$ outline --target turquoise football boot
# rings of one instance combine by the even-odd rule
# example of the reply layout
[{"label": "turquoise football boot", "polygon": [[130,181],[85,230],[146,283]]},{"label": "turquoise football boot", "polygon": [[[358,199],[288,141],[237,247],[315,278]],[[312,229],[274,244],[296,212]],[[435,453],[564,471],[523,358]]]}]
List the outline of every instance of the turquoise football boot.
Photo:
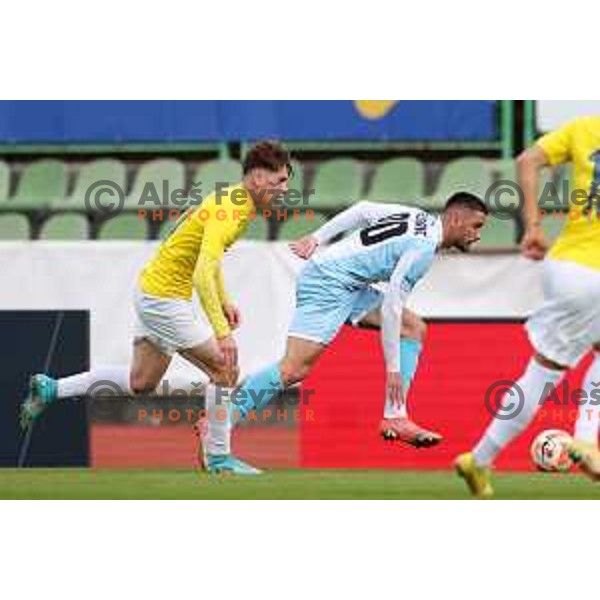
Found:
[{"label": "turquoise football boot", "polygon": [[232,455],[212,455],[208,454],[206,457],[205,469],[208,473],[215,474],[230,474],[247,476],[258,475],[262,473],[262,471],[238,459]]},{"label": "turquoise football boot", "polygon": [[57,397],[57,381],[43,374],[37,374],[30,377],[29,393],[27,397],[22,403],[20,409],[20,422],[23,429],[30,428],[34,421],[38,419],[48,406],[56,401]]}]

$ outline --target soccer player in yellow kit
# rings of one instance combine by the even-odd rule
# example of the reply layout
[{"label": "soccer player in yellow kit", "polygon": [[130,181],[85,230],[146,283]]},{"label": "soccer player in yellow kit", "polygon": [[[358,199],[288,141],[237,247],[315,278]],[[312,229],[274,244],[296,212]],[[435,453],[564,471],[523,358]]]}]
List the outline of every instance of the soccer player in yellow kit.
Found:
[{"label": "soccer player in yellow kit", "polygon": [[[458,456],[456,463],[458,474],[465,479],[474,496],[485,498],[493,495],[489,469],[498,453],[529,425],[553,386],[592,349],[596,352],[594,359],[584,378],[583,388],[589,401],[595,381],[600,381],[600,208],[598,193],[600,184],[600,115],[574,119],[558,130],[544,136],[532,147],[523,152],[518,161],[519,178],[524,198],[523,215],[526,229],[522,244],[522,256],[535,260],[544,259],[543,270],[544,305],[528,319],[526,329],[535,352],[525,372],[504,397],[509,403],[520,397],[524,407],[510,419],[494,418],[482,438],[472,451]],[[542,214],[538,207],[536,188],[538,170],[546,164],[555,165],[568,162],[574,164],[574,189],[570,190],[569,213],[560,235],[548,252],[541,223]],[[572,454],[588,474],[596,469],[600,472],[600,456],[597,451],[600,408],[588,402],[581,406],[575,433],[576,440],[571,448]]]},{"label": "soccer player in yellow kit", "polygon": [[[155,390],[176,352],[207,374],[213,384],[221,386],[234,386],[238,377],[237,347],[232,332],[240,323],[240,313],[226,295],[221,262],[224,252],[244,233],[250,218],[260,218],[256,213],[268,207],[274,199],[287,191],[291,170],[289,153],[276,142],[260,142],[251,148],[243,163],[243,181],[224,189],[220,186],[204,200],[199,207],[181,218],[174,230],[162,243],[154,256],[144,267],[139,278],[134,301],[138,322],[134,341],[132,366],[98,367],[88,372],[56,380],[41,374],[32,376],[29,396],[22,405],[21,420],[26,427],[38,417],[48,405],[58,399],[84,396],[95,382],[109,382],[127,393],[136,394]],[[256,471],[230,455],[229,448],[207,448],[212,454],[212,464],[201,465],[211,470],[251,474]],[[208,428],[221,426],[215,416],[214,385],[207,388]],[[195,319],[192,307],[192,295],[195,288],[209,325]],[[204,452],[198,456],[202,462]]]}]

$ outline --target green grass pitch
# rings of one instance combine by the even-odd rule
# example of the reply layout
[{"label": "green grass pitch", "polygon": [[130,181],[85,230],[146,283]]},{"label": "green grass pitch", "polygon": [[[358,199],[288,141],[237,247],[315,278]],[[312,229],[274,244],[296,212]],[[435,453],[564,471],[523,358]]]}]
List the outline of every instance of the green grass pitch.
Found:
[{"label": "green grass pitch", "polygon": [[[464,483],[451,471],[423,472],[402,471],[302,470],[271,471],[260,476],[249,478],[205,475],[186,470],[161,470],[13,469],[0,469],[0,498],[6,499],[469,499]],[[600,499],[600,484],[594,484],[578,474],[515,474],[497,473],[494,478],[497,499]]]}]

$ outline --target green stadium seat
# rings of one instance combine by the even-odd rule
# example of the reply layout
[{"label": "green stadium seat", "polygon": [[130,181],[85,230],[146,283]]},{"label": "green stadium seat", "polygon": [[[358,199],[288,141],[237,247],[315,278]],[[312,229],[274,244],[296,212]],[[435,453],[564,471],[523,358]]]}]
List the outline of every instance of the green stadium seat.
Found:
[{"label": "green stadium seat", "polygon": [[517,167],[515,159],[501,159],[489,162],[493,174],[494,180],[508,180],[513,182],[517,182]]},{"label": "green stadium seat", "polygon": [[9,200],[10,204],[7,208],[43,208],[49,206],[52,202],[65,197],[67,185],[66,169],[63,162],[53,159],[44,159],[29,164],[24,169],[20,177],[15,196]]},{"label": "green stadium seat", "polygon": [[397,158],[385,162],[377,166],[368,195],[369,200],[382,202],[418,204],[425,195],[425,173],[423,164],[418,160],[410,158]]},{"label": "green stadium seat", "polygon": [[102,224],[98,238],[102,240],[143,240],[147,238],[148,232],[147,222],[143,219],[139,219],[137,215],[133,214],[122,214],[114,217]]},{"label": "green stadium seat", "polygon": [[444,206],[447,199],[453,194],[460,191],[470,192],[477,195],[483,199],[492,183],[492,164],[488,161],[478,158],[461,158],[448,163],[444,168],[433,196],[425,200],[425,207],[440,211]]},{"label": "green stadium seat", "polygon": [[81,240],[89,238],[89,226],[85,215],[73,214],[61,214],[53,216],[46,220],[40,233],[40,239],[51,240]]},{"label": "green stadium seat", "polygon": [[327,218],[316,212],[313,220],[308,220],[304,218],[304,215],[298,220],[289,219],[284,222],[279,223],[279,227],[277,233],[277,240],[293,240],[311,233],[327,222]]},{"label": "green stadium seat", "polygon": [[9,197],[10,187],[10,167],[4,161],[0,161],[0,210],[6,207],[6,203]]},{"label": "green stadium seat", "polygon": [[[293,175],[289,183],[289,189],[294,191],[295,193],[290,202],[285,201],[285,205],[291,208],[301,208],[303,200],[298,198],[298,193],[303,194],[305,189],[304,165],[298,161],[292,161]],[[309,197],[309,203],[310,201],[310,195]]]},{"label": "green stadium seat", "polygon": [[203,199],[215,191],[215,187],[217,182],[227,183],[229,185],[234,185],[238,183],[242,180],[242,168],[240,163],[235,160],[213,160],[200,164],[194,173],[191,184],[191,188],[198,187],[194,184],[200,185],[200,192]]},{"label": "green stadium seat", "polygon": [[0,216],[0,240],[26,240],[30,238],[30,228],[29,221],[26,216],[17,214],[4,214]]},{"label": "green stadium seat", "polygon": [[303,192],[305,185],[305,179],[304,166],[301,162],[296,160],[291,161],[293,172],[289,187]]},{"label": "green stadium seat", "polygon": [[[170,159],[156,159],[145,163],[138,169],[132,189],[125,201],[125,206],[130,209],[144,209],[149,211],[163,207],[165,202],[170,202],[174,191],[178,189],[185,190],[185,173],[183,164],[179,160]],[[163,197],[163,181],[168,181],[168,198]],[[147,187],[151,183],[155,191]],[[151,198],[158,198],[157,202],[152,202]],[[146,202],[141,202],[142,198],[148,198]],[[161,206],[157,205],[160,200]],[[148,197],[148,193],[153,194]]]},{"label": "green stadium seat", "polygon": [[126,191],[126,167],[120,160],[112,159],[99,159],[82,165],[76,178],[74,189],[70,196],[53,204],[54,207],[79,209],[86,210],[85,200],[88,190],[90,190],[90,198],[91,210],[94,210],[95,190],[99,192],[98,200],[101,205],[107,205],[112,201],[118,201],[116,194],[113,199],[108,193],[99,193],[104,189],[110,189],[110,184],[98,185],[103,181],[111,182],[121,190],[124,195]]},{"label": "green stadium seat", "polygon": [[[304,206],[304,195],[306,183],[304,175],[304,166],[300,161],[292,160],[292,168],[294,173],[289,183],[289,190],[293,190],[294,193],[290,200],[287,195],[285,199],[284,198],[283,206],[293,209],[296,208],[302,208]],[[309,196],[308,199],[309,205],[313,196]],[[298,198],[298,194],[302,194],[302,198]]]},{"label": "green stadium seat", "polygon": [[316,210],[323,209],[331,209],[348,206],[361,199],[362,191],[362,168],[359,162],[352,159],[334,159],[320,164],[317,169],[312,187],[314,188],[315,194],[310,196],[309,207]]},{"label": "green stadium seat", "polygon": [[490,215],[481,233],[481,242],[473,247],[475,248],[488,249],[501,249],[516,248],[516,224],[514,219],[502,219]]}]

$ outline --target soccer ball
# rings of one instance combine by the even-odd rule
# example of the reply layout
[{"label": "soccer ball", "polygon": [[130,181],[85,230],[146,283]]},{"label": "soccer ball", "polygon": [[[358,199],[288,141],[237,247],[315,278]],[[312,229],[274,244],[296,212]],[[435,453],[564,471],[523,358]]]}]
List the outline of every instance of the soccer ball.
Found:
[{"label": "soccer ball", "polygon": [[538,435],[534,440],[530,449],[532,459],[536,467],[540,470],[550,472],[568,472],[573,464],[568,452],[567,445],[571,440],[571,436],[567,432],[560,430],[545,430]]}]

